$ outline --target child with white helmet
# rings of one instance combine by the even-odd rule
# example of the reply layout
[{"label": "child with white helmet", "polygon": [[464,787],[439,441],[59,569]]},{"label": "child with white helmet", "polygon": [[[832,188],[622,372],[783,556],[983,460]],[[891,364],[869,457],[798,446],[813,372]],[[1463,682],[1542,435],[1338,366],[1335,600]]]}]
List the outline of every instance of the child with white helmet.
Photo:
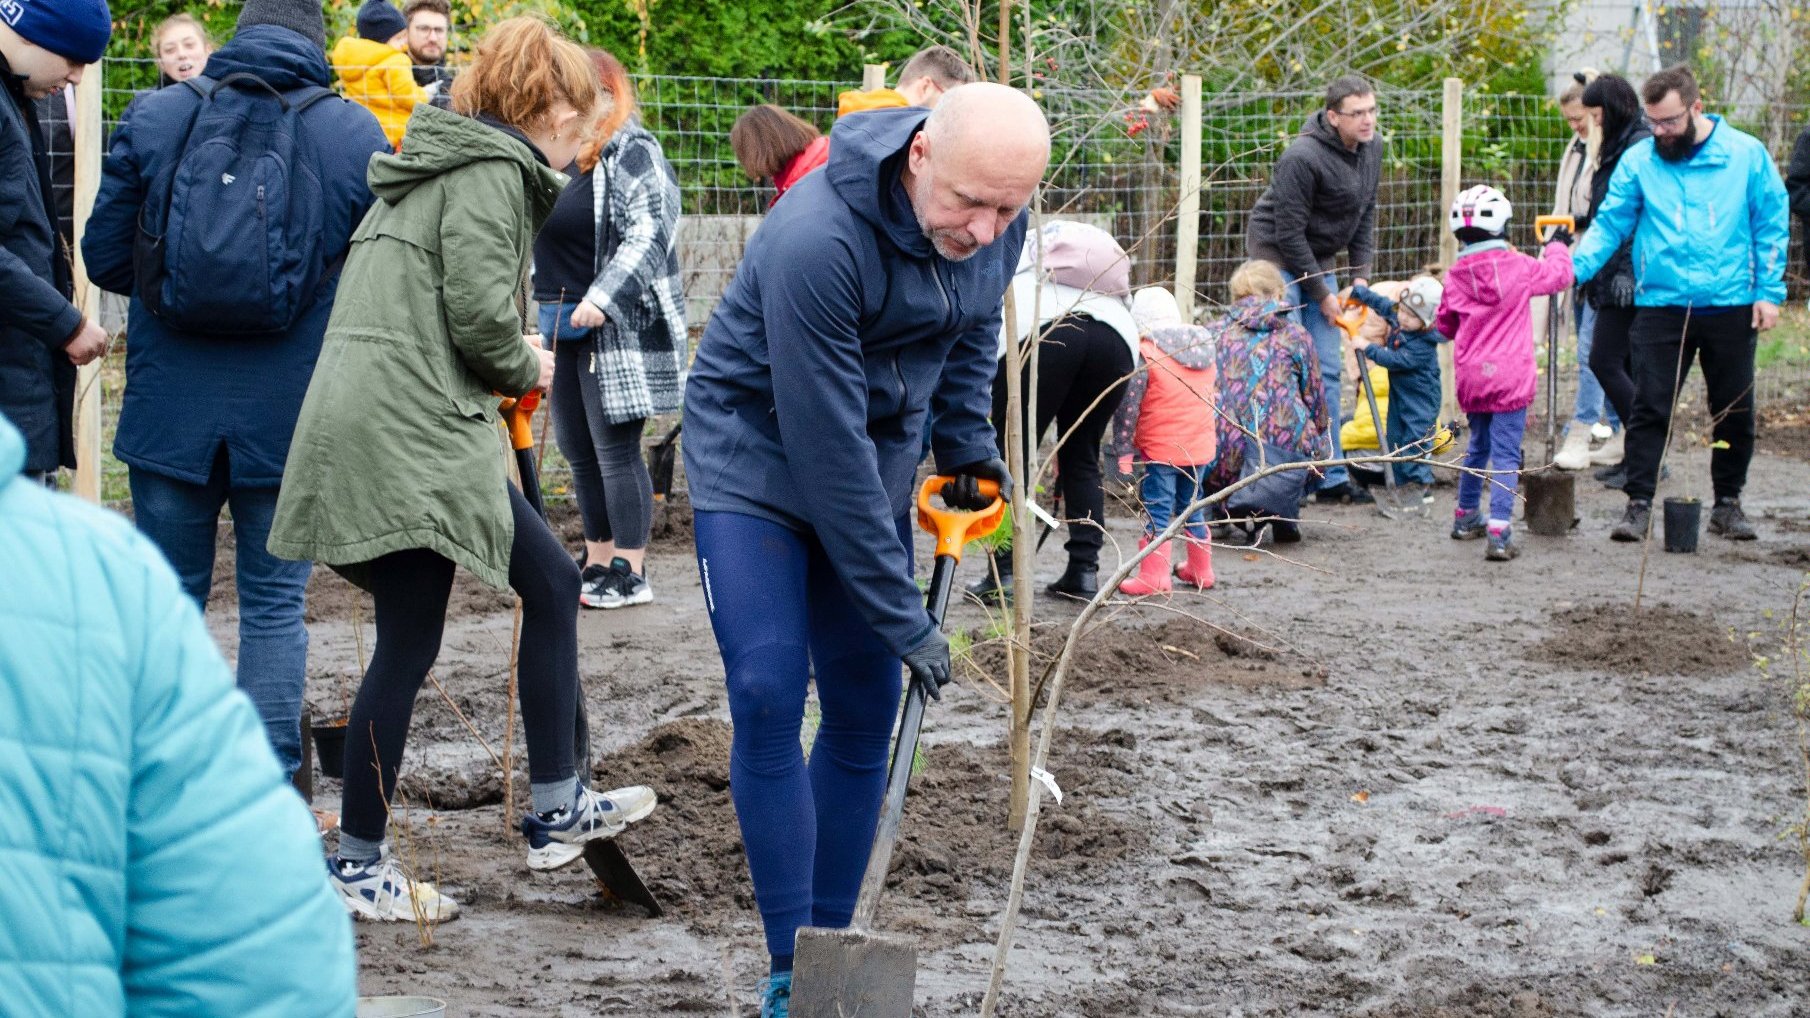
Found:
[{"label": "child with white helmet", "polygon": [[[1349,342],[1355,353],[1388,370],[1390,399],[1387,414],[1387,447],[1398,455],[1417,456],[1432,452],[1436,441],[1436,422],[1442,398],[1437,346],[1446,339],[1432,326],[1444,289],[1433,275],[1418,275],[1411,279],[1395,301],[1363,285],[1353,286],[1350,297],[1372,309],[1388,324],[1388,333],[1380,344],[1358,335]],[[1431,503],[1432,471],[1426,463],[1406,462],[1391,464],[1397,485],[1408,486],[1408,496]]]},{"label": "child with white helmet", "polygon": [[[1510,560],[1520,552],[1512,540],[1511,525],[1528,406],[1534,401],[1537,384],[1530,305],[1531,297],[1564,292],[1573,282],[1568,230],[1558,228],[1546,241],[1543,257],[1536,259],[1513,249],[1504,237],[1513,212],[1509,200],[1496,188],[1480,185],[1464,191],[1451,206],[1448,224],[1463,247],[1446,277],[1442,299],[1434,323],[1439,332],[1453,339],[1458,402],[1467,416],[1471,437],[1460,478],[1452,537],[1460,541],[1488,535],[1487,560]],[[1490,487],[1488,516],[1483,514],[1481,498],[1486,474]]]}]

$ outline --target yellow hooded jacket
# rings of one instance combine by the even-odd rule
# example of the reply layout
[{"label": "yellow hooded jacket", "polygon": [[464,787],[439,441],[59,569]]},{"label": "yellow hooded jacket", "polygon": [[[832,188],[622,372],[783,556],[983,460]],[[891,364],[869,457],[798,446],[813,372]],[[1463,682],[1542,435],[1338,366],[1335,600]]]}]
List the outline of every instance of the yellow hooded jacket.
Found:
[{"label": "yellow hooded jacket", "polygon": [[867,91],[849,90],[839,93],[837,114],[838,118],[854,112],[878,109],[907,107],[912,105],[903,94],[892,88],[881,88]]},{"label": "yellow hooded jacket", "polygon": [[343,94],[349,99],[365,107],[375,115],[393,148],[400,146],[406,124],[416,105],[430,101],[426,90],[415,82],[408,54],[383,43],[348,35],[336,44],[328,58],[340,80]]}]

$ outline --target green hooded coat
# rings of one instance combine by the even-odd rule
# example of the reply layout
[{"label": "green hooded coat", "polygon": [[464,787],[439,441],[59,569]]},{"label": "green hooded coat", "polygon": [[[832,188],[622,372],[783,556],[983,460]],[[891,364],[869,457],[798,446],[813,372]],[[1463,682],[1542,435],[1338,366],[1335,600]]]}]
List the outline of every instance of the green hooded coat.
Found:
[{"label": "green hooded coat", "polygon": [[373,156],[367,179],[378,200],[354,235],[321,353],[296,426],[268,548],[279,557],[327,563],[359,586],[368,586],[365,564],[390,552],[423,547],[448,558],[494,587],[506,587],[513,532],[496,392],[520,396],[538,381],[539,359],[525,341],[517,300],[535,236],[566,182],[519,140],[475,120],[425,105],[415,108],[400,154]]}]

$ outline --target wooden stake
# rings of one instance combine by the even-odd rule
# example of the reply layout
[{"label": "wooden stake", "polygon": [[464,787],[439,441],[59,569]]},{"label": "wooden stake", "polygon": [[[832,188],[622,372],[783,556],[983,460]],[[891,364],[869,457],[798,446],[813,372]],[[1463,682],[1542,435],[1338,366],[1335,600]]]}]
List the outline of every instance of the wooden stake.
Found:
[{"label": "wooden stake", "polygon": [[1192,322],[1197,264],[1201,190],[1202,100],[1202,78],[1198,75],[1182,75],[1180,196],[1176,241],[1175,294],[1184,322]]},{"label": "wooden stake", "polygon": [[862,91],[871,91],[885,87],[887,64],[864,64],[863,68]]},{"label": "wooden stake", "polygon": [[[1458,78],[1445,78],[1442,105],[1442,162],[1440,222],[1455,201],[1461,189],[1462,161],[1462,123],[1463,81]],[[1456,399],[1454,378],[1455,368],[1451,343],[1440,343],[1438,347],[1441,381],[1441,421],[1454,421],[1460,417]],[[1449,267],[1457,256],[1457,241],[1451,231],[1442,228],[1440,232],[1439,257],[1440,264]]]}]

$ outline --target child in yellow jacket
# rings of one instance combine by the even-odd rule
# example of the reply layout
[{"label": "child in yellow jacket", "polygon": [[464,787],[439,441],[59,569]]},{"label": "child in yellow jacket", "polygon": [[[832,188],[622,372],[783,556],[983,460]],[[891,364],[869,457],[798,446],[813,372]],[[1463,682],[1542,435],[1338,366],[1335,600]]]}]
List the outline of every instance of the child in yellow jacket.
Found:
[{"label": "child in yellow jacket", "polygon": [[417,104],[430,101],[426,90],[415,81],[407,47],[407,23],[402,14],[386,0],[367,0],[357,13],[357,34],[340,40],[329,56],[345,96],[374,113],[393,149],[400,146],[407,122]]}]

